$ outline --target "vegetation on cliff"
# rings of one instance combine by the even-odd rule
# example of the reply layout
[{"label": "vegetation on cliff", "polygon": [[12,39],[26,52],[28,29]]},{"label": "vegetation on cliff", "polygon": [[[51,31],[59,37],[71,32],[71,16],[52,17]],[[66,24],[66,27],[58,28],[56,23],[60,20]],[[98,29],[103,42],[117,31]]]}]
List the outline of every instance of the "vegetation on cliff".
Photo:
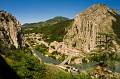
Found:
[{"label": "vegetation on cliff", "polygon": [[[32,49],[29,49],[30,46],[26,44],[22,47],[19,46],[18,42],[19,40],[23,41],[23,39],[21,38],[17,38],[22,36],[21,31],[22,31],[20,25],[13,16],[8,16],[8,14],[6,13],[1,13],[0,16],[5,17],[3,18],[0,17],[0,56],[5,59],[7,63],[16,73],[21,79],[109,79],[107,78],[114,79],[119,79],[120,77],[119,75],[120,71],[120,57],[119,44],[116,44],[119,42],[120,34],[119,29],[120,21],[119,23],[120,18],[119,14],[118,14],[112,10],[108,9],[105,5],[94,5],[94,6],[82,13],[78,16],[76,17],[75,21],[69,19],[64,17],[56,17],[52,19],[42,22],[28,24],[24,24],[23,27],[23,31],[26,35],[27,33],[28,40],[24,40],[28,42],[32,40],[29,38],[29,34],[34,34],[30,37],[35,36],[35,34],[40,34],[33,39],[32,38],[33,47],[36,51],[40,52],[43,56],[44,59],[46,55],[47,58],[50,57],[55,60],[64,61],[68,57],[64,54],[59,54],[60,52],[55,51],[51,53],[48,52],[49,44],[51,42],[55,41],[62,42],[64,37],[67,33],[68,36],[63,40],[65,40],[70,44],[72,44],[71,47],[78,47],[79,50],[83,49],[85,50],[89,49],[89,52],[81,50],[79,55],[83,54],[84,56],[79,57],[81,56],[71,58],[70,61],[72,61],[76,58],[82,59],[78,61],[82,64],[75,65],[77,64],[69,64],[66,64],[69,69],[73,69],[68,67],[74,65],[74,67],[78,66],[79,71],[81,71],[76,74],[73,74],[72,71],[66,70],[67,69],[64,70],[57,66],[53,64],[51,64],[45,63],[39,60],[33,55],[34,53]],[[36,45],[34,45],[35,39],[40,39],[36,41],[41,41],[41,40],[45,43],[44,45],[36,43]],[[12,20],[13,24],[9,24],[8,20],[9,21],[10,21]],[[0,60],[0,64],[4,62],[3,61],[1,62]],[[17,29],[16,26],[20,26]],[[46,42],[48,42],[46,46],[45,47]],[[95,65],[91,65],[92,62]],[[96,16],[99,14],[98,18]],[[58,46],[59,48],[62,46]],[[73,54],[76,52],[72,52]],[[54,45],[53,48],[55,48]],[[97,26],[97,31],[96,29]],[[70,29],[69,31],[67,30]],[[39,37],[41,38],[36,38]]]}]

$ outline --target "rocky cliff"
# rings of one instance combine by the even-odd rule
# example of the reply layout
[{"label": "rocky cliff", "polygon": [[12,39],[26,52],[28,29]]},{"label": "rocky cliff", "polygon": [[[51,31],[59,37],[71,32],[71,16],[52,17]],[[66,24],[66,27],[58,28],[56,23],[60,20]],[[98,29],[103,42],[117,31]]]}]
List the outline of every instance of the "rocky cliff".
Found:
[{"label": "rocky cliff", "polygon": [[15,17],[11,15],[11,14],[4,11],[0,11],[0,49],[2,49],[2,47],[8,47],[15,46],[16,48],[21,47],[22,43],[23,43],[22,40],[22,35],[23,35],[21,31],[21,24],[17,21]]},{"label": "rocky cliff", "polygon": [[72,28],[69,29],[68,32],[64,38],[64,42],[69,46],[75,47],[76,48],[82,51],[87,52],[88,52],[95,49],[99,44],[99,46],[102,45],[106,45],[104,44],[111,40],[112,40],[112,35],[116,36],[116,37],[120,38],[120,18],[116,11],[107,7],[104,5],[100,4],[96,4],[89,8],[85,11],[76,16],[74,20],[74,24],[73,24]]}]

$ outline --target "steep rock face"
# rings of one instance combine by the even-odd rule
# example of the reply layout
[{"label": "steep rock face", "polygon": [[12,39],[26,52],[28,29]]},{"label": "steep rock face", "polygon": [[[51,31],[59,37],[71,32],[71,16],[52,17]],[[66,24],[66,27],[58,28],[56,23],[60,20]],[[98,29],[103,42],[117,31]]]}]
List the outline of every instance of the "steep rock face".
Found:
[{"label": "steep rock face", "polygon": [[120,18],[117,16],[119,16],[114,10],[110,9],[104,5],[100,4],[96,4],[98,5],[93,5],[93,6],[89,8],[85,11],[81,13],[75,17],[73,27],[69,29],[69,30],[65,37],[64,38],[64,42],[69,46],[75,47],[76,48],[82,51],[87,52],[88,52],[95,49],[97,47],[95,46],[101,45],[105,45],[102,43],[104,43],[111,39],[111,35],[110,34],[114,35],[118,37],[120,36],[120,30],[119,32],[120,28]]},{"label": "steep rock face", "polygon": [[4,11],[0,11],[0,41],[1,47],[3,45],[7,47],[11,47],[9,46],[14,45],[17,49],[20,45],[21,48],[22,42],[22,35],[23,35],[21,31],[21,24],[17,21],[15,17],[8,13]]}]

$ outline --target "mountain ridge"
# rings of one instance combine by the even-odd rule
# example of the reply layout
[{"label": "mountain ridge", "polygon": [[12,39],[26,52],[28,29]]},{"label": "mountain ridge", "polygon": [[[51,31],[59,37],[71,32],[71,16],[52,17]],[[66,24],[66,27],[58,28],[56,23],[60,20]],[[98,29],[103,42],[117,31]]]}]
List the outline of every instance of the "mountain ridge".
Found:
[{"label": "mountain ridge", "polygon": [[21,26],[25,27],[29,26],[27,27],[33,27],[31,26],[35,27],[33,26],[37,27],[46,25],[50,25],[64,21],[68,20],[70,19],[62,16],[56,16],[56,17],[49,19],[45,21],[42,21],[34,23],[26,23]]},{"label": "mountain ridge", "polygon": [[[11,15],[9,17],[9,14],[5,12],[1,13],[0,14],[0,54],[22,79],[26,78],[37,79],[57,79],[55,78],[62,79],[96,79],[119,79],[120,77],[120,70],[117,68],[120,68],[120,51],[118,51],[119,47],[119,43],[118,45],[116,41],[120,38],[120,18],[119,14],[103,5],[98,4],[100,5],[94,5],[83,12],[76,16],[74,20],[70,19],[58,19],[61,17],[56,17],[45,22],[34,23],[29,27],[29,25],[21,28],[21,26],[17,20]],[[13,45],[17,46],[15,47],[20,47],[18,46],[22,41],[22,30],[25,34],[25,42],[26,42],[24,47],[20,49],[18,48],[16,49]],[[57,65],[53,63],[51,67],[49,65],[52,60],[46,59],[50,57],[54,59],[62,61],[62,63]],[[5,53],[1,53],[2,45],[9,47],[9,45],[11,45],[9,50],[5,51],[3,52]],[[41,61],[44,59],[46,61]],[[62,70],[63,72],[58,72]],[[94,48],[98,48],[97,50]],[[38,54],[36,53],[40,53],[40,55]],[[71,76],[67,76],[67,74],[69,75]]]}]

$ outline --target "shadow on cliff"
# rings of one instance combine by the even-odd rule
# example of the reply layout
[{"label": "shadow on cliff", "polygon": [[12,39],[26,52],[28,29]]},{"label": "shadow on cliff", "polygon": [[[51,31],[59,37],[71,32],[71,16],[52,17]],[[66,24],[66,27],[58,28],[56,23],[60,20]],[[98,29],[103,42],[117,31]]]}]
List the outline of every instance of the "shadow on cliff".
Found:
[{"label": "shadow on cliff", "polygon": [[119,45],[120,43],[120,15],[116,14],[116,15],[111,14],[116,18],[116,21],[113,21],[112,19],[112,26],[113,30],[116,35],[116,40]]},{"label": "shadow on cliff", "polygon": [[13,70],[12,68],[11,70],[11,68],[6,62],[0,54],[0,79],[20,79],[20,78]]}]

